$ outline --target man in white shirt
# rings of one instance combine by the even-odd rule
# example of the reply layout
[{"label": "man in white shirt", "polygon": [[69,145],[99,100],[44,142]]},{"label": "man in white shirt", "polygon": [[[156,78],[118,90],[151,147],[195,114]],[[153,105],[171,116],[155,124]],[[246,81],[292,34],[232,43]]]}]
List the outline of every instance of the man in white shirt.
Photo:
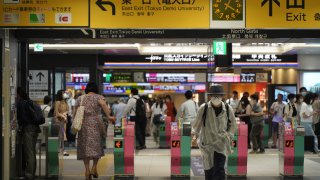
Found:
[{"label": "man in white shirt", "polygon": [[118,102],[116,106],[113,105],[113,111],[116,118],[116,124],[121,122],[122,116],[123,118],[123,113],[126,107],[125,100],[124,98],[119,98]]},{"label": "man in white shirt", "polygon": [[283,111],[286,104],[283,101],[283,96],[282,94],[278,94],[277,99],[277,101],[273,103],[270,109],[270,112],[273,116],[272,124],[273,130],[273,143],[272,148],[276,148],[276,147],[278,136],[279,123],[283,121]]},{"label": "man in white shirt", "polygon": [[235,113],[238,112],[239,104],[240,100],[239,99],[238,93],[237,91],[233,91],[232,95],[233,93],[233,96],[231,98],[226,101],[226,103],[230,105]]},{"label": "man in white shirt", "polygon": [[191,122],[191,126],[194,121],[196,117],[197,113],[197,112],[199,108],[198,104],[194,101],[193,100],[193,95],[192,91],[189,90],[185,92],[185,96],[186,100],[180,107],[178,111],[176,116],[176,120],[179,120],[179,117],[182,121],[181,124],[184,122]]},{"label": "man in white shirt", "polygon": [[[136,118],[136,104],[140,97],[138,93],[138,89],[134,88],[132,88],[131,91],[132,98],[129,99],[127,104],[123,113],[123,117],[127,117],[128,114],[130,117],[130,121],[136,122],[135,123],[135,134],[137,143],[137,147],[135,148],[138,150],[146,149],[145,138],[146,121],[146,117],[144,118],[143,119],[143,120]],[[145,104],[143,107],[145,108]],[[145,112],[144,114],[146,114]]]}]

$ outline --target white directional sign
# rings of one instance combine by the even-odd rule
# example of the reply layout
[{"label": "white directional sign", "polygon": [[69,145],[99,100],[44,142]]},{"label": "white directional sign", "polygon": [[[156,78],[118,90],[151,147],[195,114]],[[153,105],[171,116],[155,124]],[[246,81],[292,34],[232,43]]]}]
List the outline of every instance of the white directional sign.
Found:
[{"label": "white directional sign", "polygon": [[48,71],[46,70],[29,70],[29,95],[32,100],[37,101],[41,101],[44,97],[44,96],[48,95]]}]

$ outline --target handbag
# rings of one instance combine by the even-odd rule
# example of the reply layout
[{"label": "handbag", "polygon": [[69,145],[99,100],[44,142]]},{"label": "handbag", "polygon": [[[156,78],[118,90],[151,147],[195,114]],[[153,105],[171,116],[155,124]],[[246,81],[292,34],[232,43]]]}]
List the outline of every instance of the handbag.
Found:
[{"label": "handbag", "polygon": [[77,109],[74,119],[71,126],[72,133],[75,134],[79,131],[81,130],[82,123],[84,118],[84,112],[85,106],[83,106],[83,101],[85,97],[85,94],[81,99],[80,105]]},{"label": "handbag", "polygon": [[161,122],[162,114],[156,114],[156,116],[155,114],[153,118],[153,122],[156,126],[157,125],[161,124],[162,120]]}]

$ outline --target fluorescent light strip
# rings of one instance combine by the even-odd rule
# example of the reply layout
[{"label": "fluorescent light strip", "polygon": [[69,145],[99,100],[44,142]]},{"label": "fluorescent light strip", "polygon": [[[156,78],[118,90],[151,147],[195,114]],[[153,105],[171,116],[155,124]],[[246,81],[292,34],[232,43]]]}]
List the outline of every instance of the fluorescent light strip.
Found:
[{"label": "fluorescent light strip", "polygon": [[[64,50],[76,50],[93,49],[98,49],[102,50],[107,49],[137,49],[141,46],[138,44],[43,44],[43,48],[49,50],[53,50],[57,49]],[[30,44],[29,47],[29,49],[33,49],[35,45],[34,44]]]}]

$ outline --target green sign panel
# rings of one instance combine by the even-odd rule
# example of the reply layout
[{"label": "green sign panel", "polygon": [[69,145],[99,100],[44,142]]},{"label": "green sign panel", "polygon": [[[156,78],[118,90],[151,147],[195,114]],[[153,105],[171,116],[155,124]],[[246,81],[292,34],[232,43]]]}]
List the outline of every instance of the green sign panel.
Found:
[{"label": "green sign panel", "polygon": [[227,55],[227,45],[226,41],[213,41],[213,55]]}]

